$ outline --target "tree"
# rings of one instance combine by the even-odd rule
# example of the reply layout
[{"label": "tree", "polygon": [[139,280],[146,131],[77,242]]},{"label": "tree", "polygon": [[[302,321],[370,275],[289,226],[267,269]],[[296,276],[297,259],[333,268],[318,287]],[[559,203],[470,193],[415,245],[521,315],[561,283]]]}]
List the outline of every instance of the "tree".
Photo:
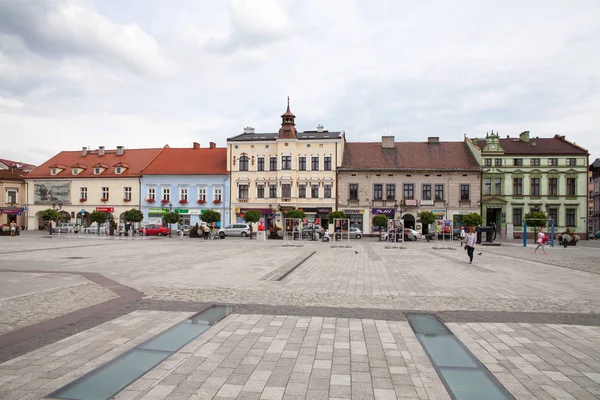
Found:
[{"label": "tree", "polygon": [[375,216],[374,216],[372,220],[372,223],[374,227],[379,228],[380,232],[382,229],[380,228],[387,228],[388,224],[388,219],[386,215],[380,214]]},{"label": "tree", "polygon": [[336,219],[347,219],[347,215],[342,211],[335,211],[328,213],[328,220],[330,224],[333,224],[335,218]]},{"label": "tree", "polygon": [[50,224],[50,229],[49,231],[50,235],[52,234],[51,221],[56,221],[60,219],[60,213],[57,211],[53,209],[47,209],[42,212],[41,217],[43,221],[45,221],[46,224]]},{"label": "tree", "polygon": [[474,226],[472,227],[477,227],[482,225],[483,221],[482,216],[477,213],[469,213],[471,214],[464,215],[462,219],[462,222],[464,226],[468,228],[469,227]]},{"label": "tree", "polygon": [[258,222],[261,216],[261,212],[257,210],[249,210],[245,212],[244,213],[244,221],[248,223],[250,227],[250,239],[252,239],[252,224]]},{"label": "tree", "polygon": [[169,237],[171,237],[171,224],[179,222],[180,218],[179,213],[177,212],[169,212],[165,214],[164,215],[164,220],[168,225],[169,223]]},{"label": "tree", "polygon": [[136,209],[132,209],[124,212],[124,220],[128,222],[138,222],[138,223],[142,221],[144,217],[143,213],[140,210]]},{"label": "tree", "polygon": [[206,211],[200,215],[200,219],[205,222],[210,226],[213,224],[221,221],[221,213],[213,210],[208,210]]},{"label": "tree", "polygon": [[546,213],[539,211],[532,211],[524,215],[524,219],[527,225],[533,228],[534,233],[533,238],[534,243],[536,243],[537,237],[537,229],[535,228],[546,226],[548,221],[548,217]]},{"label": "tree", "polygon": [[429,231],[429,225],[435,222],[436,221],[436,217],[434,213],[430,211],[422,211],[419,215],[420,220],[423,226],[427,229],[427,234]]},{"label": "tree", "polygon": [[107,218],[107,216],[105,212],[99,211],[94,211],[89,214],[89,218],[91,222],[95,222],[97,223],[98,235],[100,232],[100,225],[106,222]]},{"label": "tree", "polygon": [[296,209],[288,211],[285,215],[285,218],[289,218],[302,219],[306,218],[306,215],[304,211],[302,210]]}]

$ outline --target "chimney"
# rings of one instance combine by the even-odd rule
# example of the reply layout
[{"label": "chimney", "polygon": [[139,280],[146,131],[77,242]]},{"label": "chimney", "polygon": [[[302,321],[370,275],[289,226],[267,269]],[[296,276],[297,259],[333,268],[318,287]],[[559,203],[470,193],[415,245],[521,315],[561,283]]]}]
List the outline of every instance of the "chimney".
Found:
[{"label": "chimney", "polygon": [[99,146],[99,148],[98,152],[99,156],[103,156],[105,152],[105,146]]},{"label": "chimney", "polygon": [[216,147],[216,143],[212,142],[209,143],[209,148],[211,149],[215,149]]},{"label": "chimney", "polygon": [[115,153],[119,156],[124,154],[124,146],[117,146],[116,149],[118,151]]},{"label": "chimney", "polygon": [[527,143],[529,142],[529,131],[524,131],[519,135],[519,139],[524,142]]},{"label": "chimney", "polygon": [[439,144],[439,137],[428,137],[428,144]]},{"label": "chimney", "polygon": [[87,147],[82,147],[82,155],[84,158],[87,154]]},{"label": "chimney", "polygon": [[193,142],[193,149],[199,149],[200,147],[200,143],[196,142]]},{"label": "chimney", "polygon": [[394,136],[382,136],[382,148],[385,149],[393,149],[394,147]]},{"label": "chimney", "polygon": [[317,132],[324,132],[324,128],[323,126],[319,124],[317,127]]},{"label": "chimney", "polygon": [[244,131],[244,134],[253,134],[255,133],[255,129],[253,127],[247,126],[249,127],[245,127],[243,131]]}]

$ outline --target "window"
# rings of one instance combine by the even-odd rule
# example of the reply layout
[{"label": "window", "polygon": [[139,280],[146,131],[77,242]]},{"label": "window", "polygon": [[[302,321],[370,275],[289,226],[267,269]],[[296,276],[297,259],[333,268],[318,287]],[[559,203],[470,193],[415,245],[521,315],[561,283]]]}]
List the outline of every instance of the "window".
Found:
[{"label": "window", "polygon": [[300,184],[299,187],[299,198],[306,198],[306,185],[304,184]]},{"label": "window", "polygon": [[523,195],[523,178],[513,178],[513,195],[517,195],[519,196]]},{"label": "window", "polygon": [[264,157],[259,157],[257,160],[257,170],[260,171],[265,171],[265,161]]},{"label": "window", "polygon": [[97,175],[101,173],[101,169],[99,168],[94,168],[94,174]]},{"label": "window", "polygon": [[299,170],[302,171],[306,171],[306,157],[302,156],[303,157],[299,157]]},{"label": "window", "polygon": [[18,203],[18,189],[7,189],[6,192],[6,203],[10,204],[14,204]]},{"label": "window", "polygon": [[198,200],[201,201],[206,201],[206,189],[204,188],[199,188],[198,193]]},{"label": "window", "polygon": [[383,185],[381,184],[376,184],[374,185],[373,200],[382,200],[383,198]]},{"label": "window", "polygon": [[513,165],[516,166],[521,166],[523,165],[523,161],[524,160],[515,158],[514,160],[513,158]]},{"label": "window", "polygon": [[330,184],[325,184],[324,187],[324,198],[330,199],[331,197],[332,199],[332,185]]},{"label": "window", "polygon": [[213,200],[221,202],[222,200],[222,189],[220,188],[215,188],[214,191],[214,195]]},{"label": "window", "polygon": [[395,200],[396,198],[395,193],[396,185],[394,184],[387,184],[386,187],[386,199],[389,200]]},{"label": "window", "polygon": [[492,180],[491,178],[487,178],[485,179],[484,180],[484,195],[491,195],[492,193]]},{"label": "window", "polygon": [[181,201],[188,201],[188,189],[186,188],[180,188],[179,199]]},{"label": "window", "polygon": [[422,190],[422,200],[431,200],[431,196],[432,192],[430,183],[425,185],[423,185]]},{"label": "window", "polygon": [[[87,200],[88,198],[88,196],[87,187],[80,187],[80,199]],[[154,199],[155,193],[155,189],[153,188],[149,188],[148,191],[148,197]]]},{"label": "window", "polygon": [[291,170],[291,156],[282,156],[282,165],[281,169],[284,170]]},{"label": "window", "polygon": [[238,190],[238,198],[241,199],[248,199],[249,197],[249,189],[248,185],[244,184],[243,185],[239,185]]},{"label": "window", "polygon": [[291,184],[282,184],[282,197],[285,198],[291,198]]},{"label": "window", "polygon": [[533,166],[540,166],[540,158],[534,158],[530,159],[530,165]]},{"label": "window", "polygon": [[79,171],[78,168],[72,168],[72,173],[73,175],[77,175]]},{"label": "window", "polygon": [[109,200],[109,188],[107,187],[102,187],[102,199]]},{"label": "window", "polygon": [[513,225],[516,226],[522,226],[523,224],[523,210],[520,208],[514,208],[513,211]]},{"label": "window", "polygon": [[467,184],[461,184],[460,187],[460,200],[463,201],[470,201],[470,186]]},{"label": "window", "polygon": [[311,198],[318,198],[319,196],[319,185],[317,184],[312,184],[311,187]]},{"label": "window", "polygon": [[311,157],[311,170],[314,171],[318,171],[319,169],[319,157],[317,156],[315,157]]},{"label": "window", "polygon": [[435,187],[435,200],[443,201],[444,199],[444,185],[438,184],[436,184]]},{"label": "window", "polygon": [[558,208],[549,208],[547,209],[548,213],[548,217],[553,221],[554,221],[554,225],[557,226],[558,224]]},{"label": "window", "polygon": [[576,166],[576,158],[567,158],[566,163],[567,166]]},{"label": "window", "polygon": [[120,167],[116,167],[115,169],[115,173],[117,174],[121,174],[122,172],[122,168]]},{"label": "window", "polygon": [[558,158],[549,158],[548,161],[548,165],[551,166],[557,166],[558,164]]},{"label": "window", "polygon": [[571,227],[575,227],[576,225],[576,209],[566,209],[566,226]]},{"label": "window", "polygon": [[484,161],[484,165],[487,166],[492,166],[492,159],[490,158],[485,158]]},{"label": "window", "polygon": [[57,168],[51,168],[51,175],[56,175],[57,173]]},{"label": "window", "polygon": [[495,161],[495,166],[502,166],[502,158],[496,158]]},{"label": "window", "polygon": [[272,171],[276,171],[277,169],[277,157],[270,157],[270,163],[269,170]]},{"label": "window", "polygon": [[576,194],[576,178],[567,178],[566,181],[567,187],[567,191],[566,195],[569,196],[575,196]]},{"label": "window", "polygon": [[324,157],[324,170],[327,171],[331,171],[332,169],[332,158],[331,156],[328,156]]},{"label": "window", "polygon": [[259,184],[258,186],[257,184],[257,198],[261,198],[260,199],[264,198],[265,190],[265,189],[263,184]]},{"label": "window", "polygon": [[540,196],[540,178],[531,178],[531,196]]},{"label": "window", "polygon": [[495,178],[494,181],[494,186],[495,194],[497,195],[501,195],[502,193],[502,179],[500,178]]},{"label": "window", "polygon": [[404,196],[405,200],[410,199],[414,199],[414,184],[404,184]]},{"label": "window", "polygon": [[553,196],[557,196],[558,194],[558,178],[549,178],[549,186],[548,195]]},{"label": "window", "polygon": [[270,184],[269,187],[269,197],[272,198],[277,198],[277,186],[274,184]]},{"label": "window", "polygon": [[352,200],[358,200],[358,184],[349,184],[349,199]]},{"label": "window", "polygon": [[[124,200],[129,201],[133,200],[132,199],[132,191],[131,187],[125,187],[124,190]],[[187,197],[187,194],[186,195]]]},{"label": "window", "polygon": [[163,188],[162,191],[162,199],[165,200],[170,201],[170,188]]},{"label": "window", "polygon": [[589,207],[589,216],[593,216],[594,214],[594,209],[593,207]]},{"label": "window", "polygon": [[242,155],[239,159],[239,171],[248,171],[249,167],[249,160],[247,156],[246,155]]}]

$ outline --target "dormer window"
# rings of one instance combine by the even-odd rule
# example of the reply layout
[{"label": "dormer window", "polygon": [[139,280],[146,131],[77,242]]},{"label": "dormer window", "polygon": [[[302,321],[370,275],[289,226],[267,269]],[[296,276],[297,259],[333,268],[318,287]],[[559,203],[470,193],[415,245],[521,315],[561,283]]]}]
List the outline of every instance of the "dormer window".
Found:
[{"label": "dormer window", "polygon": [[94,173],[95,175],[99,175],[101,172],[101,168],[97,167],[95,168],[94,169]]},{"label": "dormer window", "polygon": [[121,174],[122,172],[122,168],[120,167],[116,167],[115,169],[115,173],[117,174]]},{"label": "dormer window", "polygon": [[79,172],[78,168],[72,168],[72,173],[73,175],[77,175]]},{"label": "dormer window", "polygon": [[51,168],[51,175],[56,175],[57,173],[57,168]]}]

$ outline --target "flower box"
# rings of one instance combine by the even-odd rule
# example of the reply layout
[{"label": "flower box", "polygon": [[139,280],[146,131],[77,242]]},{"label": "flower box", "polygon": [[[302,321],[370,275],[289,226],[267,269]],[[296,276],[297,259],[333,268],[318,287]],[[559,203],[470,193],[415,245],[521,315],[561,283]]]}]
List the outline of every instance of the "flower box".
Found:
[{"label": "flower box", "polygon": [[216,205],[221,204],[221,200],[214,200],[213,203],[214,204]]},{"label": "flower box", "polygon": [[124,198],[123,201],[126,202],[131,202],[131,199]]},{"label": "flower box", "polygon": [[85,198],[80,198],[80,202],[82,203],[87,201],[87,199]]},{"label": "flower box", "polygon": [[206,202],[206,200],[198,200],[197,203],[201,205],[205,204]]},{"label": "flower box", "polygon": [[150,204],[154,203],[155,201],[155,199],[151,198],[147,198],[149,199],[145,199],[146,202]]},{"label": "flower box", "polygon": [[161,204],[168,204],[169,202],[170,201],[166,199],[162,199],[164,200],[161,200]]},{"label": "flower box", "polygon": [[187,200],[181,199],[183,200],[179,200],[179,204],[187,204],[188,202]]},{"label": "flower box", "polygon": [[107,202],[108,200],[108,198],[101,198],[100,200],[103,202]]}]

